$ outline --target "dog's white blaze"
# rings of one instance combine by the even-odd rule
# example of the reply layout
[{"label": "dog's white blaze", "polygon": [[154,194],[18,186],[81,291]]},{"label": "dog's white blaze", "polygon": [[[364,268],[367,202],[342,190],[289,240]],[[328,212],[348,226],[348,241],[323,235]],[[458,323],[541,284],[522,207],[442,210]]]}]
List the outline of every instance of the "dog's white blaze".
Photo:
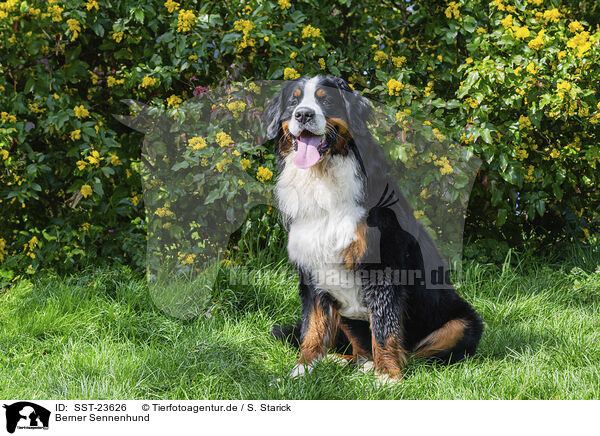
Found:
[{"label": "dog's white blaze", "polygon": [[[294,110],[288,127],[289,131],[295,136],[299,136],[305,128],[317,135],[321,135],[325,134],[326,126],[326,119],[322,110],[315,97],[319,80],[318,76],[306,82],[303,92],[303,97],[301,101]],[[307,107],[313,109],[315,113],[313,120],[309,125],[303,126],[299,125],[295,117],[296,109],[301,107]]]},{"label": "dog's white blaze", "polygon": [[331,295],[339,304],[340,314],[353,319],[368,319],[368,313],[362,302],[360,284],[353,273],[345,268],[342,252],[356,237],[357,224],[365,218],[365,209],[359,204],[363,194],[359,168],[353,156],[328,156],[321,168],[300,169],[292,163],[296,152],[292,152],[286,158],[284,167],[277,181],[276,194],[280,210],[289,225],[288,254],[291,261],[312,274],[315,286]]}]

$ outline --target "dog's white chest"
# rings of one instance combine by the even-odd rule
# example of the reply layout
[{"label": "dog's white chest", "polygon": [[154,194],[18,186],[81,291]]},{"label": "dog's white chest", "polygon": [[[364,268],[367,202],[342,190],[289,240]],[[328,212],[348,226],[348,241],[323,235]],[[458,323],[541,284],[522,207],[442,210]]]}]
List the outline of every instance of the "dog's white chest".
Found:
[{"label": "dog's white chest", "polygon": [[364,219],[365,210],[358,202],[362,193],[362,184],[357,176],[354,159],[341,158],[330,162],[326,173],[311,169],[300,169],[290,162],[285,167],[278,180],[276,192],[281,211],[290,222],[288,242],[288,254],[291,261],[312,274],[315,286],[331,295],[339,304],[339,309],[342,316],[354,319],[368,319],[367,311],[362,302],[361,293],[361,284],[355,277],[354,272],[345,268],[342,252],[356,239],[357,224]]}]

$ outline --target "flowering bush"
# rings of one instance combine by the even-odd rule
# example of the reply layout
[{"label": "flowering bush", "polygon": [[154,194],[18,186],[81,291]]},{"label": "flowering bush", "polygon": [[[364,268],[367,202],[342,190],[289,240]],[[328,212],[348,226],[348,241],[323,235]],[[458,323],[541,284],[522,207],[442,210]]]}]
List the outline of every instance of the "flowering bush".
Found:
[{"label": "flowering bush", "polygon": [[[9,0],[0,2],[0,235],[0,261],[9,268],[32,272],[43,265],[67,268],[105,259],[143,264],[146,224],[141,193],[140,148],[142,137],[111,117],[128,109],[120,101],[132,98],[169,111],[221,82],[263,79],[289,79],[323,72],[343,77],[357,90],[426,125],[439,134],[470,148],[484,161],[471,198],[468,223],[471,232],[502,232],[513,244],[528,236],[585,239],[598,229],[600,159],[598,88],[600,43],[600,6],[594,1],[531,0],[382,2],[257,0],[228,2],[155,0],[113,2],[106,0]],[[265,183],[272,183],[272,162],[253,160],[250,153],[239,160]],[[449,162],[439,162],[440,175],[453,180]],[[201,139],[188,143],[191,150],[201,152],[207,148]],[[227,110],[234,116],[246,109],[234,101]],[[220,160],[222,169],[231,164]]]}]

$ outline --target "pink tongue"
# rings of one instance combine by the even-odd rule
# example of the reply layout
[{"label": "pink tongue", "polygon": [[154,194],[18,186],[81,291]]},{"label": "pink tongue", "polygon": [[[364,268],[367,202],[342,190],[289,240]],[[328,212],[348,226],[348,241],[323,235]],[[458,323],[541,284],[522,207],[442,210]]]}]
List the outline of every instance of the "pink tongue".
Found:
[{"label": "pink tongue", "polygon": [[317,148],[320,144],[322,138],[320,136],[304,135],[301,134],[297,140],[297,152],[293,163],[300,168],[305,169],[315,165],[319,161],[321,157]]}]

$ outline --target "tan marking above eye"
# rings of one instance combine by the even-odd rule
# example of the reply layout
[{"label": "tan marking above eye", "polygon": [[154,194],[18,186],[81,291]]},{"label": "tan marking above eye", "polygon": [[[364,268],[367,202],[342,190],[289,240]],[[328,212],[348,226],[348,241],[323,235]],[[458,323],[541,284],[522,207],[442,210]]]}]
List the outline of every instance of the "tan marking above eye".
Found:
[{"label": "tan marking above eye", "polygon": [[316,91],[316,96],[319,98],[323,98],[327,95],[325,90],[324,89],[320,89]]},{"label": "tan marking above eye", "polygon": [[296,97],[300,97],[301,93],[301,91],[299,88],[295,90],[293,94],[295,98]]}]

